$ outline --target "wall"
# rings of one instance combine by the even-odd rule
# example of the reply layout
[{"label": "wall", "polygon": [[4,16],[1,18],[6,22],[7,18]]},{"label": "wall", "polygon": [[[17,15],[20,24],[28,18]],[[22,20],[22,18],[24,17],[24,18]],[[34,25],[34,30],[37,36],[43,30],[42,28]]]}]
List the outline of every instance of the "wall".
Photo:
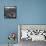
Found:
[{"label": "wall", "polygon": [[[7,37],[10,31],[11,33],[11,31],[14,32],[18,32],[17,27],[18,24],[46,24],[46,0],[0,0],[0,44],[8,43],[8,41]],[[13,6],[11,5],[16,5],[17,7],[17,18],[15,19],[4,19],[4,6]]]}]

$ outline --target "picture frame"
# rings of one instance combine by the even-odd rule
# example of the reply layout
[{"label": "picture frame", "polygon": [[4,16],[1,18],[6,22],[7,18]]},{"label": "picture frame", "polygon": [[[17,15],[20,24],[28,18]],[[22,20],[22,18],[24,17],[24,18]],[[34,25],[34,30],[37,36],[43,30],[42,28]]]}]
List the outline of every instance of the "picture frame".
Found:
[{"label": "picture frame", "polygon": [[8,19],[13,18],[11,19],[15,18],[16,19],[17,14],[17,10],[16,6],[4,6],[4,18],[10,18]]},{"label": "picture frame", "polygon": [[21,40],[25,40],[28,41],[26,40],[37,41],[46,41],[46,24],[20,24],[19,23],[18,28],[19,31],[17,32],[21,34],[19,34],[20,38],[19,36],[19,43]]}]

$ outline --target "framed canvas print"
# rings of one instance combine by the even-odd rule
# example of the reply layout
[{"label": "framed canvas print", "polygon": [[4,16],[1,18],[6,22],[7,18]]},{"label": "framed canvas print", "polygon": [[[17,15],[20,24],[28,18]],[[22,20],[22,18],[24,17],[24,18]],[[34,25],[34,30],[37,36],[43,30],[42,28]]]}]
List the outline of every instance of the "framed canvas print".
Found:
[{"label": "framed canvas print", "polygon": [[[25,24],[23,25],[19,25],[18,31],[19,30],[20,32],[20,42],[21,40],[25,40],[38,41],[46,41],[46,25],[38,25],[34,24],[36,25],[32,24],[33,25],[29,24],[31,25]],[[19,29],[19,28],[20,28],[21,29]]]},{"label": "framed canvas print", "polygon": [[16,6],[5,6],[4,9],[4,18],[16,18]]}]

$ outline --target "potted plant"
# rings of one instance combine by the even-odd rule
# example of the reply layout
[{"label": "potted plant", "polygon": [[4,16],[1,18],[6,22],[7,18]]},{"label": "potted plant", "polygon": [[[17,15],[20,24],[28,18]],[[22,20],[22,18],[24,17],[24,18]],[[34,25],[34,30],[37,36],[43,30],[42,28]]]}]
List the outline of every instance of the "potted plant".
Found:
[{"label": "potted plant", "polygon": [[[13,32],[9,34],[8,39],[10,41],[12,41],[11,44],[15,44],[13,42],[15,41],[16,37],[16,33]],[[8,41],[8,46],[9,46],[10,43]]]}]

